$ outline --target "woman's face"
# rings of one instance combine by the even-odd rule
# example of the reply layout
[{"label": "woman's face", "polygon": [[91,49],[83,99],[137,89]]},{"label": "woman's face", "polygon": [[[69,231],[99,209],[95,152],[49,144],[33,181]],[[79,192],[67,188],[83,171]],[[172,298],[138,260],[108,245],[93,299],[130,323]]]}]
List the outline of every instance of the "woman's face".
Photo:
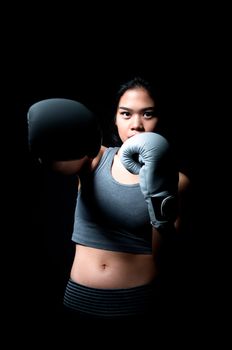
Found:
[{"label": "woman's face", "polygon": [[123,143],[127,139],[134,135],[138,133],[145,132],[154,132],[157,126],[158,122],[158,118],[155,114],[155,104],[153,100],[148,93],[144,88],[134,88],[126,91],[122,96],[119,101],[116,114],[116,118],[115,122],[118,129],[118,133]]}]

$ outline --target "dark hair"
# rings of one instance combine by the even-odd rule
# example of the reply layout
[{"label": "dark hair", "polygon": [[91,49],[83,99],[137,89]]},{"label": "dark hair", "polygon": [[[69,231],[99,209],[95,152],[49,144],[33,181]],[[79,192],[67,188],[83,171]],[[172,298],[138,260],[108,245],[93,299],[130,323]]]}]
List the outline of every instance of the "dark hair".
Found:
[{"label": "dark hair", "polygon": [[113,104],[113,108],[112,112],[114,117],[113,122],[111,122],[110,128],[111,140],[113,144],[113,146],[121,146],[122,142],[118,134],[118,132],[117,128],[115,124],[115,117],[120,99],[127,90],[138,88],[142,88],[146,90],[155,103],[155,112],[158,117],[160,117],[160,104],[158,90],[146,80],[141,77],[137,76],[132,79],[128,81],[121,84],[116,94],[116,97]]},{"label": "dark hair", "polygon": [[138,88],[142,88],[146,90],[151,98],[155,101],[155,111],[159,116],[159,104],[158,91],[146,80],[140,77],[136,77],[120,85],[118,92],[116,93],[116,97],[114,105],[114,111],[116,114],[117,107],[120,99],[127,90]]}]

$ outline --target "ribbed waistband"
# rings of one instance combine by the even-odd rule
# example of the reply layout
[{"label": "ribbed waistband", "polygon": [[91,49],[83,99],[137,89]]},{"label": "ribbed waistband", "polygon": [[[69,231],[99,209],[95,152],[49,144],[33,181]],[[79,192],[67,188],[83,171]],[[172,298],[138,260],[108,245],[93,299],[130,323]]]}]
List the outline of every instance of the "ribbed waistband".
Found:
[{"label": "ribbed waistband", "polygon": [[154,283],[131,288],[119,289],[102,289],[89,287],[78,284],[70,279],[67,284],[64,297],[64,305],[68,308],[74,311],[96,317],[105,318],[110,318],[127,317],[139,315],[146,315],[151,309],[153,303],[156,298],[158,291]]}]

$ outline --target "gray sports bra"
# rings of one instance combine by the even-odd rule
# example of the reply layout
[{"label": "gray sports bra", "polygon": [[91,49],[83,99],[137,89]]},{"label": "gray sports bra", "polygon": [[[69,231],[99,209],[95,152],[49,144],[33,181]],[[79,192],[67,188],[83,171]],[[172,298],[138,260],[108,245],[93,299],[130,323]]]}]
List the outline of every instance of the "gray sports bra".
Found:
[{"label": "gray sports bra", "polygon": [[118,148],[109,147],[104,153],[101,160],[94,172],[81,177],[81,188],[77,197],[77,203],[75,211],[75,218],[72,239],[74,242],[91,247],[114,251],[126,252],[146,254],[151,254],[152,250],[152,228],[150,222],[147,206],[140,188],[139,184],[122,184],[118,182],[112,177],[111,170],[113,160]]}]

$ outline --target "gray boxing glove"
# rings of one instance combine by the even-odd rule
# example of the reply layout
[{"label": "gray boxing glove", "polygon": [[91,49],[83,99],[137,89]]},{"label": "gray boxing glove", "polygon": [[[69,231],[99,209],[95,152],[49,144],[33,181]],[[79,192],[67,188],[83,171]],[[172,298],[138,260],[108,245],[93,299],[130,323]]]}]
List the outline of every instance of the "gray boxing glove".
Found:
[{"label": "gray boxing glove", "polygon": [[148,209],[151,223],[154,227],[161,230],[166,228],[168,224],[173,224],[177,216],[177,211],[178,207],[177,203],[178,179],[178,173],[173,153],[169,143],[164,137],[159,134],[151,132],[144,132],[127,139],[121,147],[120,154],[121,161],[127,170],[134,174],[139,174],[140,180],[140,188],[148,205]]},{"label": "gray boxing glove", "polygon": [[39,101],[29,108],[27,116],[28,122],[28,138],[29,148],[33,155],[42,161],[63,160],[61,161],[80,159],[86,156],[93,158],[97,155],[101,146],[101,141],[102,137],[100,127],[96,116],[84,105],[78,101],[61,98],[52,98]]}]

